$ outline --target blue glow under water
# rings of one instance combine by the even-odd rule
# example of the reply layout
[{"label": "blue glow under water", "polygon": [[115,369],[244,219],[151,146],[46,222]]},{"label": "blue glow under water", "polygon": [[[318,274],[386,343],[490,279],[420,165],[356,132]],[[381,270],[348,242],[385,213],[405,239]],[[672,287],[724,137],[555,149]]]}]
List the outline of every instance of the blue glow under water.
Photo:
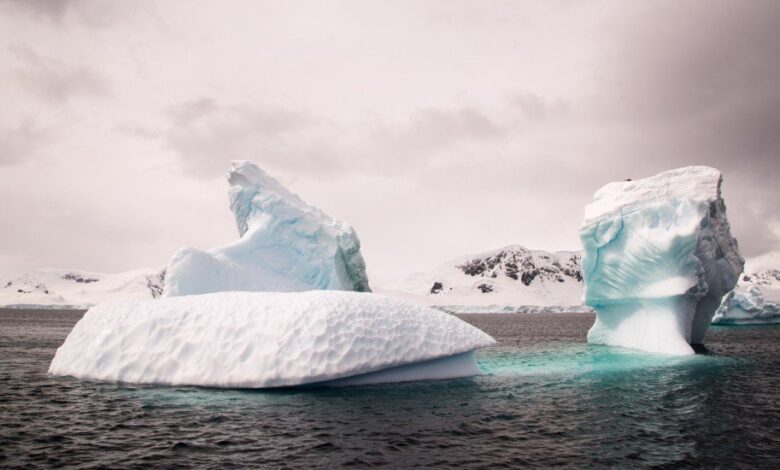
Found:
[{"label": "blue glow under water", "polygon": [[81,314],[70,312],[0,311],[0,467],[72,465],[107,467],[164,466],[284,466],[304,468],[355,465],[474,467],[561,466],[579,467],[696,466],[780,468],[780,327],[716,327],[709,332],[707,354],[678,358],[585,344],[585,335],[594,317],[588,314],[476,315],[462,317],[496,337],[498,344],[477,354],[484,375],[469,379],[347,388],[263,391],[120,385],[46,376],[52,355]]}]

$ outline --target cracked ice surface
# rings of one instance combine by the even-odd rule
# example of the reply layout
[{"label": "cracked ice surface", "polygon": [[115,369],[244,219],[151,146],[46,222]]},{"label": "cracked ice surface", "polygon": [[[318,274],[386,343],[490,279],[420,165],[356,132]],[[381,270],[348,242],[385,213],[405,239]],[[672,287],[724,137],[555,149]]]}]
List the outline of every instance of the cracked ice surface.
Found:
[{"label": "cracked ice surface", "polygon": [[593,202],[587,206],[580,235],[585,251],[582,262],[585,285],[585,303],[597,311],[597,319],[588,334],[588,342],[674,354],[694,354],[690,344],[701,344],[711,320],[724,295],[734,288],[744,263],[730,229],[720,189],[723,177],[717,169],[701,166],[693,166],[665,172],[642,180],[610,183],[595,193]]}]

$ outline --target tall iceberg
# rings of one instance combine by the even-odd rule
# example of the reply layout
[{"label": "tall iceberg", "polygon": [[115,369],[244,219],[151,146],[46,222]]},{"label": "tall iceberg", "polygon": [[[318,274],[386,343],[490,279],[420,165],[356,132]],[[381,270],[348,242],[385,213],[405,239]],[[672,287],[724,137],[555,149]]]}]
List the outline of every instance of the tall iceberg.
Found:
[{"label": "tall iceberg", "polygon": [[189,247],[179,248],[170,261],[167,269],[164,295],[169,297],[223,291],[302,291],[316,289],[358,291],[370,291],[359,240],[355,231],[352,227],[325,214],[285,188],[256,165],[247,161],[234,161],[226,176],[230,186],[229,193],[230,207],[235,217],[240,237],[237,241],[204,251]]},{"label": "tall iceberg", "polygon": [[683,355],[695,353],[690,344],[701,344],[711,321],[724,295],[734,288],[744,263],[726,217],[726,207],[721,195],[722,175],[717,169],[703,166],[692,166],[666,172],[641,180],[610,183],[596,192],[592,203],[587,206],[580,236],[584,249],[582,264],[585,284],[585,303],[596,310],[596,321],[588,333],[588,342],[633,348],[653,352]]}]

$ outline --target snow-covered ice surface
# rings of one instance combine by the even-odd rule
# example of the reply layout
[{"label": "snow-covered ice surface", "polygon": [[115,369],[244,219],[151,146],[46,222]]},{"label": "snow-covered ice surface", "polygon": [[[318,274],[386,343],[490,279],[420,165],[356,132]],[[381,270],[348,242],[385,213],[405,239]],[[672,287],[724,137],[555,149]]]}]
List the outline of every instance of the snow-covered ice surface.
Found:
[{"label": "snow-covered ice surface", "polygon": [[610,183],[596,192],[593,202],[587,206],[580,235],[584,248],[582,264],[585,287],[585,303],[597,311],[596,321],[588,334],[588,342],[634,348],[654,352],[685,355],[695,353],[689,344],[701,344],[712,319],[724,295],[734,288],[744,263],[739,253],[736,241],[731,235],[721,191],[722,175],[717,169],[701,166],[693,166],[665,172],[642,180]]},{"label": "snow-covered ice surface", "polygon": [[580,264],[581,252],[553,252],[531,250],[519,245],[512,245],[483,253],[460,256],[429,272],[414,274],[402,281],[383,285],[378,291],[386,294],[408,299],[424,305],[436,306],[447,311],[491,312],[528,311],[539,309],[549,311],[548,307],[571,306],[579,311],[587,310],[582,304],[583,285]]},{"label": "snow-covered ice surface", "polygon": [[345,385],[430,378],[437,379],[467,376],[478,372],[471,351],[495,342],[487,334],[451,315],[404,301],[375,294],[333,291],[311,291],[302,293],[228,292],[167,298],[152,301],[107,303],[91,308],[75,326],[53,359],[49,371],[53,375],[122,382],[257,388],[293,386],[308,384]]},{"label": "snow-covered ice surface", "polygon": [[301,291],[319,289],[370,291],[357,235],[352,227],[328,216],[318,209],[307,204],[254,164],[246,161],[234,161],[228,173],[230,207],[234,214],[238,228],[240,240],[204,251],[189,247],[182,248],[175,253],[168,265],[164,296],[175,296],[224,291]]},{"label": "snow-covered ice surface", "polygon": [[519,306],[511,305],[438,305],[431,307],[439,310],[455,314],[490,314],[497,313],[520,314],[555,313],[589,313],[594,311],[589,306],[579,305],[545,305],[541,306],[535,305],[521,305]]},{"label": "snow-covered ice surface", "polygon": [[772,252],[761,256],[747,260],[745,264],[745,269],[736,288],[725,298],[712,321],[713,324],[761,324],[780,323],[780,252]]},{"label": "snow-covered ice surface", "polygon": [[111,274],[69,269],[40,269],[13,276],[0,277],[0,306],[17,307],[83,308],[110,300],[141,300],[159,297],[162,292],[165,273],[162,268],[151,269],[151,268]]}]

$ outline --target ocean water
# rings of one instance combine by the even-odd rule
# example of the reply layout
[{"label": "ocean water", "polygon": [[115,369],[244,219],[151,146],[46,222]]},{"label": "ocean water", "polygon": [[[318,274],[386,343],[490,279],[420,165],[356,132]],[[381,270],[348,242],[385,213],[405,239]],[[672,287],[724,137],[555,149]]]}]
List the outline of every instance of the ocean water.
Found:
[{"label": "ocean water", "polygon": [[264,391],[121,385],[46,376],[51,357],[80,316],[81,312],[0,310],[0,467],[79,465],[83,467],[284,467],[301,468],[342,466],[439,467],[663,467],[780,468],[780,326],[712,327],[707,340],[707,351],[693,357],[673,358],[585,344],[585,335],[594,317],[590,314],[465,315],[461,317],[493,335],[499,343],[477,355],[483,375],[468,379],[348,388]]}]

